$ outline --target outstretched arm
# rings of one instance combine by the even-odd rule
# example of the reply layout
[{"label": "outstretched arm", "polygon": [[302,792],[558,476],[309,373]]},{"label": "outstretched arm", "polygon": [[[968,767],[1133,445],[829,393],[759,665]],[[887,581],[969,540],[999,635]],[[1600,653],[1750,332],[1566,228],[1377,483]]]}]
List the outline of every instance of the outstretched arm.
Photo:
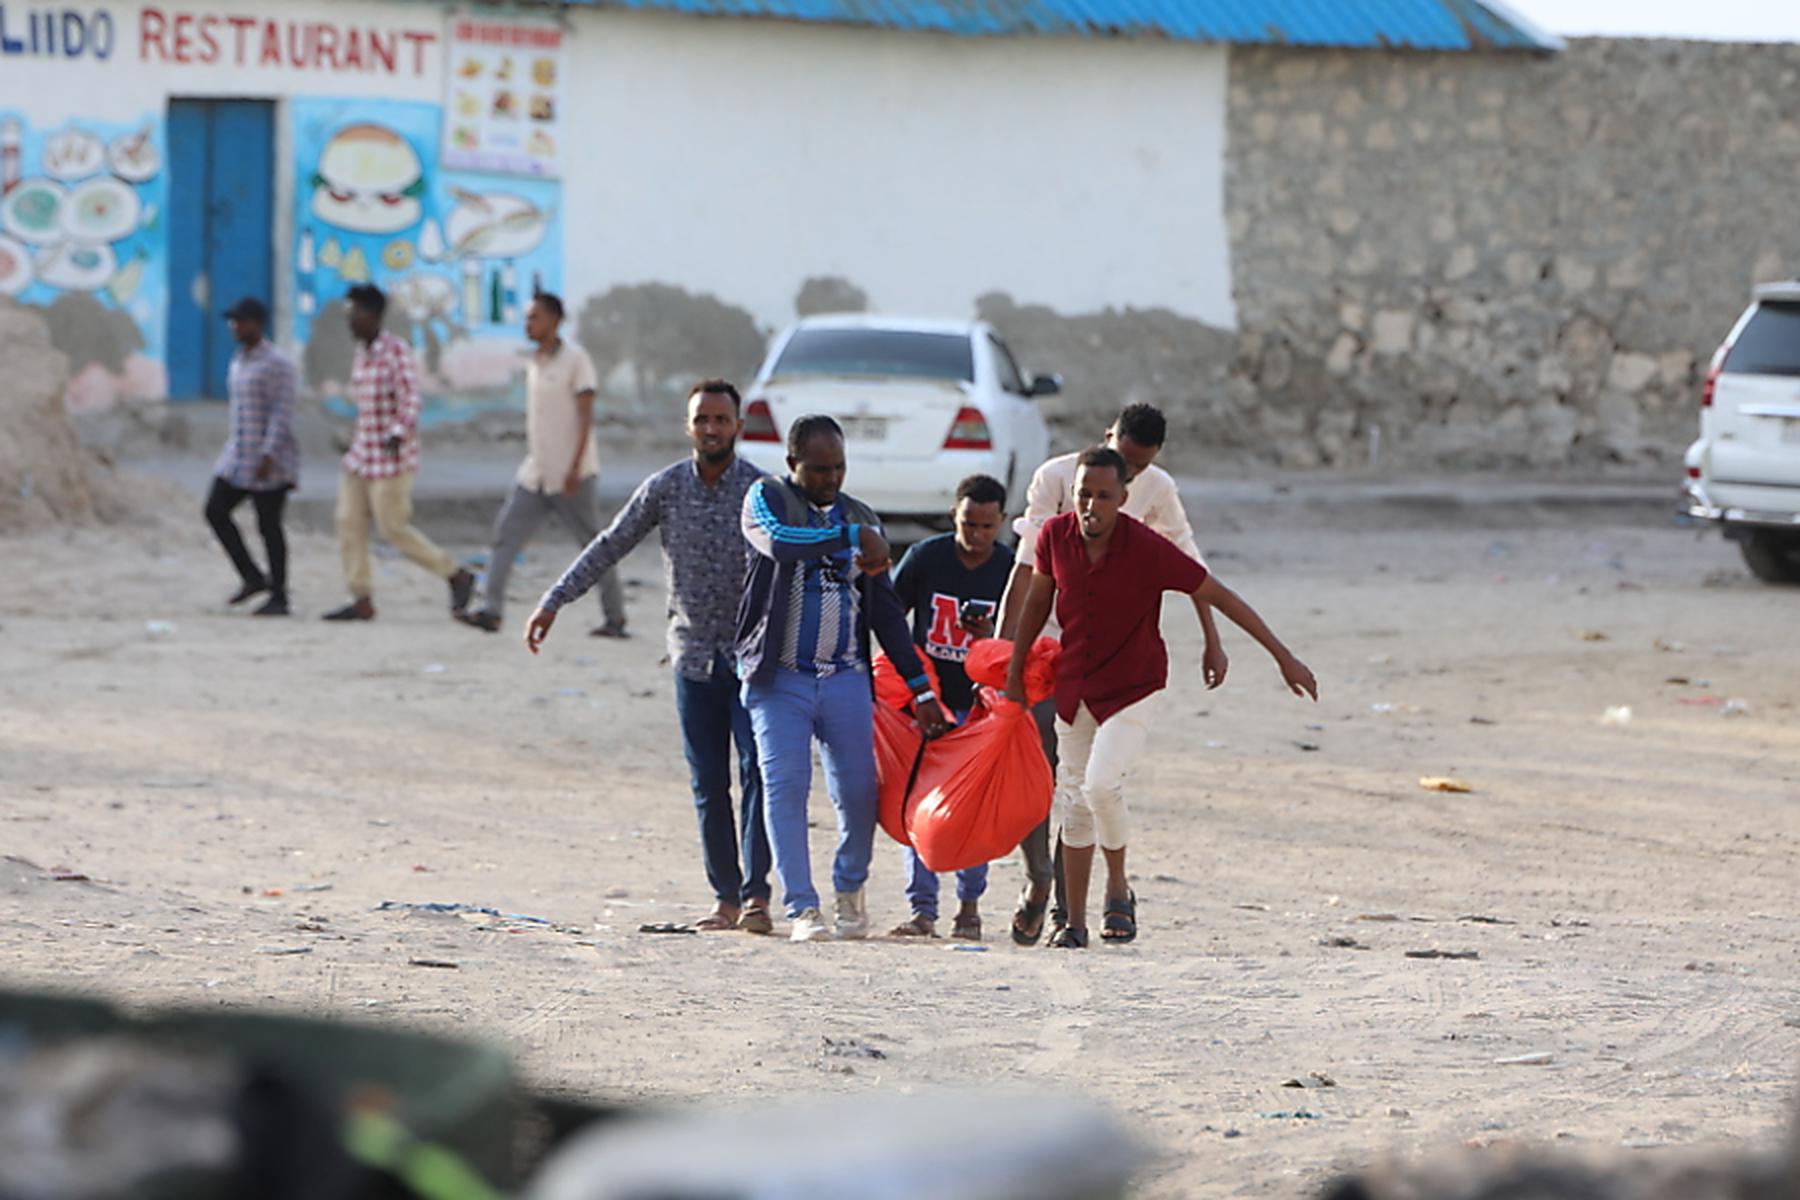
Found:
[{"label": "outstretched arm", "polygon": [[1207,689],[1215,689],[1224,683],[1229,667],[1229,659],[1218,633],[1215,616],[1211,605],[1194,596],[1193,601],[1195,610],[1203,631],[1204,647],[1202,659],[1203,678]]},{"label": "outstretched arm", "polygon": [[1014,632],[1012,657],[1009,664],[1006,694],[1009,699],[1022,705],[1027,702],[1024,674],[1030,650],[1043,630],[1051,611],[1056,592],[1056,585],[1053,576],[1035,572],[1030,572],[1030,587],[1023,603],[1018,626]]},{"label": "outstretched arm", "polygon": [[[1167,497],[1158,501],[1145,516],[1145,523],[1169,540],[1187,557],[1205,567],[1205,560],[1198,547],[1189,518],[1178,492],[1171,481]],[[1204,648],[1202,660],[1203,678],[1208,689],[1218,688],[1224,682],[1229,668],[1229,659],[1219,635],[1215,617],[1210,605],[1196,597],[1193,603],[1204,635]]]},{"label": "outstretched arm", "polygon": [[1317,684],[1312,672],[1280,641],[1255,610],[1231,589],[1209,574],[1204,583],[1191,594],[1196,605],[1209,604],[1245,631],[1273,657],[1287,686],[1297,695],[1309,696],[1316,701],[1318,696]]},{"label": "outstretched arm", "polygon": [[654,477],[641,483],[607,529],[598,534],[540,600],[525,628],[525,640],[528,649],[535,655],[548,634],[560,609],[580,598],[647,536],[660,520],[661,507],[660,494],[653,489]]}]

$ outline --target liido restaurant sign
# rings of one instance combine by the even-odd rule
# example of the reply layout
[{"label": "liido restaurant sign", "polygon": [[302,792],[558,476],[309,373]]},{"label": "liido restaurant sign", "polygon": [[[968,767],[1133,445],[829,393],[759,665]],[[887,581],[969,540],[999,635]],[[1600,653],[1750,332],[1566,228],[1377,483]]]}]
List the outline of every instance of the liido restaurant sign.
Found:
[{"label": "liido restaurant sign", "polygon": [[423,78],[438,59],[442,27],[407,28],[375,21],[278,18],[264,14],[183,9],[148,3],[133,11],[129,8],[51,6],[0,1],[0,58],[81,59],[103,62],[119,59],[158,66],[277,68],[301,72]]},{"label": "liido restaurant sign", "polygon": [[555,178],[560,176],[562,85],[565,69],[563,28],[548,22],[483,19],[458,15],[451,18],[447,46],[443,138],[440,160],[445,168]]}]

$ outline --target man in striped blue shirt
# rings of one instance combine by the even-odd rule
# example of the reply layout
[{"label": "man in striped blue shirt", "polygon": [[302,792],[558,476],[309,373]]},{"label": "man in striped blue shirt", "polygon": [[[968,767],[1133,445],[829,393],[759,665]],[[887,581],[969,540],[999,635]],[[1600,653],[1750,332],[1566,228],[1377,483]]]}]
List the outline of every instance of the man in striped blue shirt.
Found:
[{"label": "man in striped blue shirt", "polygon": [[[742,525],[752,553],[738,614],[737,656],[744,700],[755,734],[763,783],[765,821],[794,942],[866,937],[869,926],[864,890],[872,851],[878,791],[874,757],[870,635],[877,639],[914,691],[915,711],[925,735],[934,737],[948,726],[929,686],[902,605],[887,572],[892,558],[874,511],[841,491],[846,469],[842,429],[828,416],[797,419],[788,432],[788,479],[759,479],[745,495]],[[814,736],[818,738],[839,834],[832,872],[836,903],[834,926],[826,925],[811,877],[806,811]]]}]

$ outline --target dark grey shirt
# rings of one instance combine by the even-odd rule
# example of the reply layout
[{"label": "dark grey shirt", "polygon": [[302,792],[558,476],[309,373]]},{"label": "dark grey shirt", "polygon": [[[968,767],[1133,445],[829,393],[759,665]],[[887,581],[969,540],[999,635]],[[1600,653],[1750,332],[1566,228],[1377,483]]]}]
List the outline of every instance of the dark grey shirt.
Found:
[{"label": "dark grey shirt", "polygon": [[739,456],[715,485],[704,484],[691,457],[665,468],[643,481],[607,529],[600,533],[539,602],[552,612],[578,599],[655,528],[660,527],[668,600],[668,649],[674,668],[687,679],[708,680],[717,654],[733,657],[738,605],[744,583],[748,550],[740,525],[745,495],[763,471]]}]

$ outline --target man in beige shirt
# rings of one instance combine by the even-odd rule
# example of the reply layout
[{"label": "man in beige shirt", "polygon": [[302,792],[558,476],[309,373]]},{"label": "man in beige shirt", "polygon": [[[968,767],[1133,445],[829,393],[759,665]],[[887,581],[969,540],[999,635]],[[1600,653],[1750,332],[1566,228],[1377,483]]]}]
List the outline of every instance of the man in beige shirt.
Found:
[{"label": "man in beige shirt", "polygon": [[[1103,442],[1123,457],[1129,469],[1127,498],[1120,509],[1165,537],[1190,558],[1205,566],[1173,477],[1153,463],[1166,439],[1166,421],[1161,411],[1146,403],[1126,406],[1105,433]],[[1052,458],[1037,469],[1028,488],[1025,512],[1013,523],[1018,539],[1013,570],[1003,602],[1000,636],[1011,639],[1015,634],[1032,581],[1038,535],[1051,518],[1075,508],[1075,482],[1081,453]],[[1028,881],[1014,914],[1012,936],[1018,944],[1034,944],[1042,932],[1046,904],[1056,890],[1050,916],[1053,927],[1061,927],[1065,911],[1059,842],[1053,852],[1049,818],[1021,843]],[[1225,680],[1228,664],[1210,605],[1194,600],[1204,635],[1203,675],[1208,688],[1216,688]],[[1054,770],[1058,762],[1054,702],[1047,700],[1034,708],[1047,758]],[[1060,636],[1053,616],[1045,625],[1045,636]]]},{"label": "man in beige shirt", "polygon": [[[529,306],[525,329],[536,348],[527,369],[527,456],[497,520],[483,590],[482,607],[459,615],[464,623],[494,633],[502,624],[506,585],[514,560],[546,518],[555,514],[583,547],[598,534],[597,447],[592,421],[598,379],[591,358],[580,346],[562,339],[559,332],[565,311],[559,296],[540,292]],[[627,637],[623,591],[615,569],[600,578],[599,589],[604,623],[590,632],[596,636]]]}]

